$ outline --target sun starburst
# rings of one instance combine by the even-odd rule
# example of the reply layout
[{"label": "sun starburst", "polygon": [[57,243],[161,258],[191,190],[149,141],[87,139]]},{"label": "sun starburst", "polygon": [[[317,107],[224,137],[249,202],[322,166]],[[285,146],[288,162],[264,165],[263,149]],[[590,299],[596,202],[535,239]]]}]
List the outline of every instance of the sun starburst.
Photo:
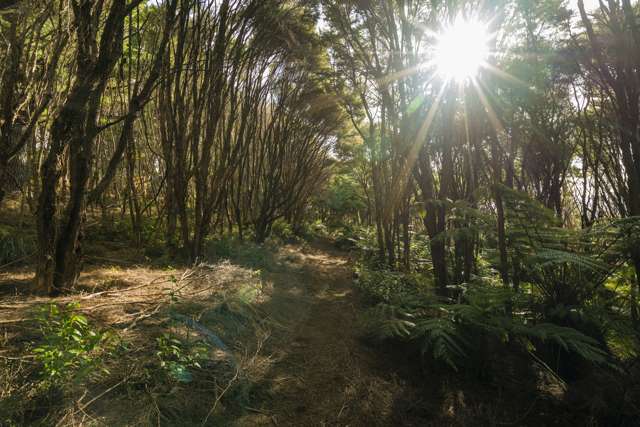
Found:
[{"label": "sun starburst", "polygon": [[465,82],[476,77],[481,68],[485,66],[489,57],[490,51],[489,47],[491,36],[485,24],[479,20],[469,19],[459,16],[450,24],[444,27],[440,33],[436,35],[436,41],[433,62],[437,72],[442,78],[460,83]]}]

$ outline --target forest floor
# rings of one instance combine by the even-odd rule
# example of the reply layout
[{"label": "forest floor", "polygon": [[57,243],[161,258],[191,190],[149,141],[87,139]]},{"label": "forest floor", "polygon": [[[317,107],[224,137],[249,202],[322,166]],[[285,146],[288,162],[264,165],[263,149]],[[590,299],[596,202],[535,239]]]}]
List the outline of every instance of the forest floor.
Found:
[{"label": "forest floor", "polygon": [[271,315],[280,317],[288,326],[275,335],[268,348],[275,358],[272,368],[259,386],[260,394],[255,404],[259,406],[255,413],[238,420],[239,425],[334,426],[384,426],[413,424],[404,405],[411,403],[416,391],[395,373],[394,363],[386,355],[364,340],[360,324],[363,304],[353,287],[353,274],[349,259],[346,255],[324,245],[303,253],[289,247],[294,264],[299,266],[299,273],[286,272],[273,275],[274,291],[271,297]]},{"label": "forest floor", "polygon": [[[387,352],[365,338],[360,322],[365,306],[353,285],[353,272],[350,257],[326,242],[290,245],[250,252],[247,256],[188,269],[136,264],[136,252],[126,245],[109,242],[103,247],[91,247],[92,260],[81,276],[80,286],[70,294],[52,299],[32,290],[33,269],[27,265],[0,271],[0,332],[3,336],[0,354],[0,377],[5,382],[0,393],[0,412],[13,409],[15,425],[36,423],[40,425],[114,425],[357,426],[426,425],[412,407],[419,399],[418,388],[402,375],[404,356]],[[81,386],[73,385],[42,408],[43,398],[33,391],[36,374],[28,355],[30,343],[38,341],[38,327],[34,322],[37,308],[50,303],[63,305],[72,301],[80,302],[80,310],[97,327],[114,331],[126,346],[104,363],[110,372]],[[196,379],[190,384],[167,384],[166,376],[159,380],[154,356],[157,338],[168,332],[178,336],[195,336],[183,325],[175,325],[174,314],[189,316],[216,333],[231,349],[238,369],[218,364],[195,372]]]},{"label": "forest floor", "polygon": [[[208,262],[194,267],[174,266],[130,245],[125,234],[109,233],[106,240],[94,232],[86,249],[87,261],[77,288],[58,298],[49,298],[32,289],[34,267],[27,262],[0,270],[0,425],[111,426],[431,426],[498,425],[567,425],[567,419],[548,389],[543,393],[517,379],[512,385],[497,377],[483,383],[473,380],[460,383],[454,376],[422,371],[415,349],[369,339],[361,322],[369,305],[353,281],[353,258],[327,241],[281,245],[261,245],[218,242]],[[61,306],[75,301],[94,329],[117,335],[118,345],[100,359],[106,370],[78,383],[67,381],[61,389],[42,388],[43,380],[32,351],[43,339],[36,311],[53,303]],[[186,359],[189,343],[205,342],[211,333],[225,344],[225,352],[210,347],[207,362],[195,367]],[[191,371],[192,377],[182,382],[163,367],[163,360],[181,363]],[[167,354],[159,344],[164,336],[179,338],[184,345],[178,354]],[[195,319],[201,330],[179,319]]]}]

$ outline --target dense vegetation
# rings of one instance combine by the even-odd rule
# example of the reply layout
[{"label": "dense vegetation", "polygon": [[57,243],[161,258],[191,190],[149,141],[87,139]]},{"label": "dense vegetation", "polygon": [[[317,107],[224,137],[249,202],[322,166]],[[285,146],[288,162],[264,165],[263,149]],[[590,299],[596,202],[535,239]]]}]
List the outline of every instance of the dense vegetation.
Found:
[{"label": "dense vegetation", "polygon": [[[79,384],[95,384],[115,359],[139,354],[154,356],[144,368],[109,384],[117,388],[123,382],[167,400],[184,384],[198,385],[196,391],[183,389],[185,401],[161,420],[162,405],[154,399],[158,423],[175,424],[185,410],[193,423],[221,422],[218,405],[227,392],[244,405],[251,400],[247,368],[220,339],[232,328],[240,335],[261,335],[272,326],[255,306],[263,289],[254,283],[261,274],[291,273],[291,260],[274,255],[285,244],[330,240],[353,258],[355,283],[366,305],[361,321],[370,339],[385,349],[403,348],[415,365],[415,382],[442,378],[443,387],[479,388],[500,394],[524,389],[529,403],[518,409],[467,413],[483,423],[635,425],[640,422],[640,3],[630,0],[13,0],[0,2],[0,286],[7,290],[20,274],[29,276],[23,288],[0,292],[8,308],[29,307],[28,316],[0,320],[0,425],[75,423],[75,416],[95,400],[68,411],[54,414],[62,396],[80,394]],[[104,289],[86,289],[87,266],[97,262],[140,263],[170,273],[169,288],[141,296],[168,298],[128,321],[112,321],[75,301],[106,298],[105,306],[139,286],[112,283]],[[241,271],[241,285],[211,298],[207,323],[198,323],[207,305],[186,292],[202,280],[214,280],[208,263],[228,258],[253,272]],[[230,386],[218,387],[212,409],[188,402],[188,392],[207,396],[207,383],[225,379]],[[148,332],[152,344],[126,334],[156,315],[166,316]],[[212,349],[220,350],[234,370],[216,378]],[[23,360],[33,365],[22,381],[10,373]],[[180,328],[192,328],[203,336],[194,342]]]}]

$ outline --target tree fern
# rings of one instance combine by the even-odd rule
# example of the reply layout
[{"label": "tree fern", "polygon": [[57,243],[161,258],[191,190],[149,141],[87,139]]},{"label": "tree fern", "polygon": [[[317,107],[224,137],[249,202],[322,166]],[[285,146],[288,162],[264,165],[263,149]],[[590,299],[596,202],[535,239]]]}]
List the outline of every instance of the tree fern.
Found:
[{"label": "tree fern", "polygon": [[[501,342],[518,340],[535,349],[536,343],[553,343],[568,353],[574,353],[592,363],[606,365],[608,352],[595,339],[575,329],[546,322],[536,323],[525,314],[529,312],[518,307],[524,303],[513,291],[503,288],[480,287],[468,292],[463,303],[451,304],[424,300],[422,305],[415,299],[408,299],[405,305],[401,302],[379,304],[369,311],[368,324],[371,331],[380,338],[389,339],[398,339],[417,343],[423,355],[441,362],[455,370],[468,358],[473,354],[473,349],[467,337],[482,335],[495,337]],[[505,308],[507,302],[518,308],[519,315],[514,315]]]},{"label": "tree fern", "polygon": [[521,336],[529,338],[536,338],[543,342],[552,342],[556,344],[565,351],[576,353],[589,362],[599,364],[605,364],[607,361],[607,352],[602,349],[598,341],[588,336],[573,328],[565,327],[549,323],[541,323],[533,326],[525,325],[517,325],[513,327],[513,332]]},{"label": "tree fern", "polygon": [[423,355],[430,354],[434,360],[443,362],[456,371],[460,361],[468,356],[464,348],[470,348],[469,344],[464,338],[462,333],[450,319],[442,318],[431,318],[418,321],[413,329],[412,338],[417,339],[421,344],[421,350]]},{"label": "tree fern", "polygon": [[546,267],[553,266],[557,264],[570,264],[583,269],[589,272],[602,273],[608,274],[611,268],[606,264],[588,255],[561,250],[546,248],[544,248],[536,252],[535,259],[539,262],[538,267]]}]

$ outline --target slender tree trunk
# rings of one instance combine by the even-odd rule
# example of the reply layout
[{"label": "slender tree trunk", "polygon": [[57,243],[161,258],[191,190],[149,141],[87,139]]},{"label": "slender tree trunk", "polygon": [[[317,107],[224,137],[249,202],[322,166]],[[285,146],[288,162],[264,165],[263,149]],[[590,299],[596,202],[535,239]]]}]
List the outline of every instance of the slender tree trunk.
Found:
[{"label": "slender tree trunk", "polygon": [[504,205],[502,197],[502,191],[500,187],[502,184],[502,167],[498,152],[498,142],[497,137],[492,138],[491,149],[493,168],[493,190],[494,202],[496,207],[497,223],[498,246],[499,252],[499,270],[504,286],[509,286],[508,261],[507,249],[506,245],[505,222]]},{"label": "slender tree trunk", "polygon": [[[96,121],[101,98],[114,65],[121,54],[124,29],[124,19],[130,10],[125,0],[115,0],[111,3],[98,43],[96,26],[103,10],[87,0],[74,4],[73,11],[76,22],[77,46],[77,66],[73,85],[63,106],[51,125],[51,147],[41,170],[42,184],[37,217],[38,247],[38,265],[36,281],[39,288],[51,294],[55,294],[73,286],[80,272],[81,238],[81,226],[88,180],[90,176],[94,140],[98,132]],[[60,166],[64,149],[69,146],[69,197],[59,225],[56,220],[57,186],[62,173]],[[90,47],[96,45],[101,46],[97,55]],[[141,1],[135,0],[129,7],[133,7]]]}]

